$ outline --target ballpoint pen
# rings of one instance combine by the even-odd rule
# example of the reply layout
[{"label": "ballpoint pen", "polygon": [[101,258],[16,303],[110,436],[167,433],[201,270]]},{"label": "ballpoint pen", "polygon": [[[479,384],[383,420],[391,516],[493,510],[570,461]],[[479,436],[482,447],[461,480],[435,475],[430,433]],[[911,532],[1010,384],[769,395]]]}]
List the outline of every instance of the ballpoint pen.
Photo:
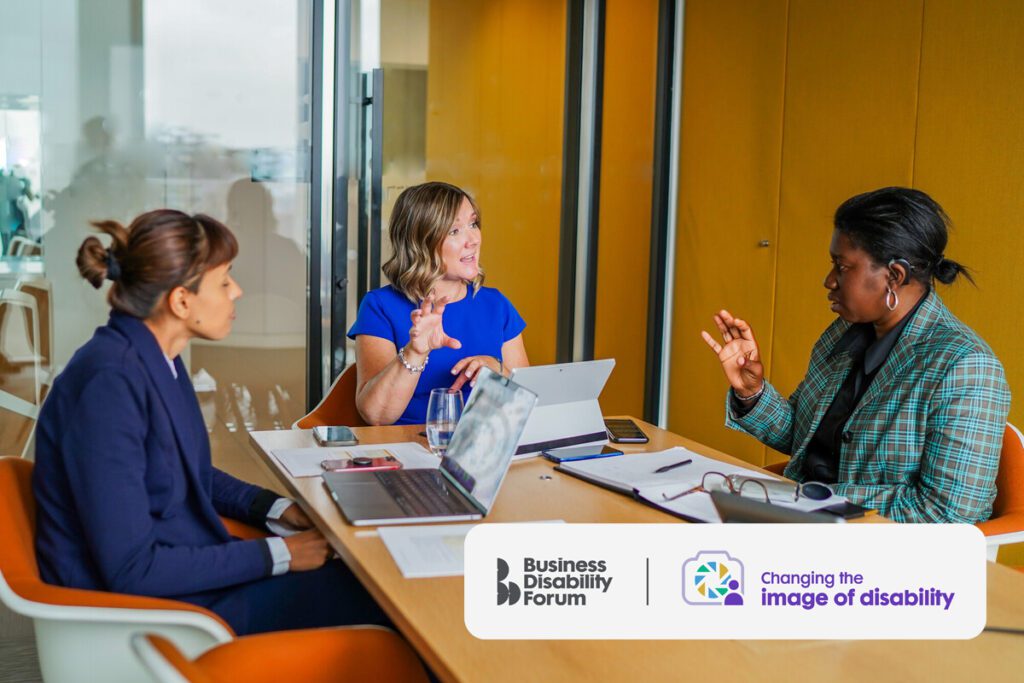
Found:
[{"label": "ballpoint pen", "polygon": [[653,473],[663,473],[679,467],[687,465],[692,463],[692,459],[687,459],[682,461],[657,468]]}]

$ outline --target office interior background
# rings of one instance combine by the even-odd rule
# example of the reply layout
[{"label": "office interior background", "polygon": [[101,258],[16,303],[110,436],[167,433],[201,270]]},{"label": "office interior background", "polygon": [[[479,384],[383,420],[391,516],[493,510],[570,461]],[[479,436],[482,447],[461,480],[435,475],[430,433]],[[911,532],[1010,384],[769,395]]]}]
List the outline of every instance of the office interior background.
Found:
[{"label": "office interior background", "polygon": [[[130,218],[158,206],[212,214],[234,229],[242,248],[233,270],[245,291],[232,336],[216,345],[195,342],[186,354],[220,467],[272,487],[247,450],[245,430],[289,428],[355,358],[344,336],[364,291],[383,283],[389,210],[403,188],[430,179],[456,183],[474,194],[482,210],[487,283],[504,291],[529,323],[524,336],[532,364],[611,357],[618,363],[600,400],[605,414],[633,414],[760,466],[785,457],[723,426],[726,381],[698,333],[723,306],[750,320],[764,352],[767,376],[786,394],[803,377],[812,344],[831,319],[824,288],[833,209],[850,195],[890,184],[918,187],[939,200],[955,223],[947,255],[972,267],[977,286],[939,287],[950,309],[988,342],[1005,366],[1011,390],[1024,386],[1024,328],[1014,272],[1024,247],[1024,3],[1006,0],[0,0],[0,289],[0,453],[17,454],[29,447],[33,411],[56,372],[107,317],[106,301],[78,276],[73,258],[93,219]],[[1024,424],[1024,408],[1015,400],[1009,420]]]}]

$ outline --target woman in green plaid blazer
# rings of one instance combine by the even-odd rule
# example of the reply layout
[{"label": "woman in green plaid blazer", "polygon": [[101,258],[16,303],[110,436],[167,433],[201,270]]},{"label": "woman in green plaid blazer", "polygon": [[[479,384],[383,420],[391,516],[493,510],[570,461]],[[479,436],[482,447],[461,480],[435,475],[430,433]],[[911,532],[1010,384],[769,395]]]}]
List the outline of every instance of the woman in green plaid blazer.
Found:
[{"label": "woman in green plaid blazer", "polygon": [[947,309],[933,288],[934,280],[950,285],[967,268],[944,257],[948,220],[940,206],[923,192],[904,188],[886,188],[851,198],[837,209],[830,249],[833,265],[824,282],[836,321],[828,327],[813,348],[806,376],[787,400],[764,377],[758,347],[749,324],[724,310],[714,317],[724,343],[703,332],[704,339],[717,354],[731,386],[726,407],[726,425],[750,434],[772,448],[792,455],[784,474],[797,481],[826,481],[839,494],[902,522],[979,522],[991,516],[1003,433],[1011,399],[1001,364],[986,343]]}]

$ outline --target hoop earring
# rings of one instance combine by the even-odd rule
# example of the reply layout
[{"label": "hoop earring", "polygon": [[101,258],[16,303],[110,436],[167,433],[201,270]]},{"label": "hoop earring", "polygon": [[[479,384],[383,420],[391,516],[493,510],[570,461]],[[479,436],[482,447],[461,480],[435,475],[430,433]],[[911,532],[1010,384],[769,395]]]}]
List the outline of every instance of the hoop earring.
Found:
[{"label": "hoop earring", "polygon": [[887,286],[887,291],[885,299],[885,304],[888,310],[893,312],[898,307],[899,303],[899,299],[897,294],[894,290]]}]

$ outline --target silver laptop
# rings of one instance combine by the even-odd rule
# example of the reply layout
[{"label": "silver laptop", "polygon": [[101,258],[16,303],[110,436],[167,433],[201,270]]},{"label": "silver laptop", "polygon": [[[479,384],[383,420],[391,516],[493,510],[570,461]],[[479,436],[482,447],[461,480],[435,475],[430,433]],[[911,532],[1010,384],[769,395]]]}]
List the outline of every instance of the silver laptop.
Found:
[{"label": "silver laptop", "polygon": [[323,475],[325,484],[346,518],[354,526],[473,520],[483,518],[490,510],[510,465],[518,441],[537,399],[534,393],[483,367],[439,469],[406,469],[368,473],[330,472]]}]

